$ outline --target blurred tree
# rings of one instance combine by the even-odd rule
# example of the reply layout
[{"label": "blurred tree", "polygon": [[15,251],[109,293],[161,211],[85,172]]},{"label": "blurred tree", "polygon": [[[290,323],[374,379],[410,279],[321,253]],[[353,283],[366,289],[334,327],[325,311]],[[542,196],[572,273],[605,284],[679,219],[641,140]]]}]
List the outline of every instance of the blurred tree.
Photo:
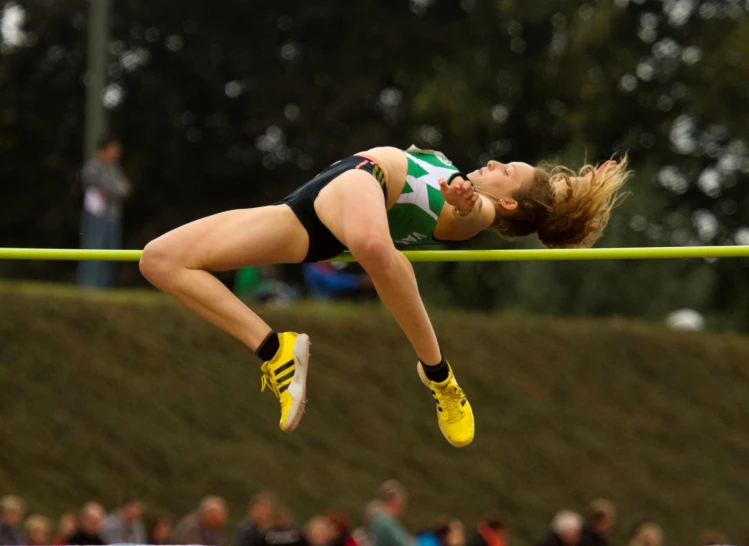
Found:
[{"label": "blurred tree", "polygon": [[[138,191],[126,212],[126,247],[141,248],[150,238],[187,221],[219,210],[271,203],[336,159],[370,146],[419,144],[441,149],[465,169],[490,159],[559,160],[572,167],[628,151],[636,172],[629,199],[618,209],[601,246],[749,243],[749,121],[740,113],[749,95],[749,15],[745,1],[649,0],[575,3],[552,1],[403,0],[299,3],[286,0],[223,3],[117,0],[114,4],[108,87],[102,98],[125,145],[125,166]],[[85,80],[86,8],[80,1],[31,0],[4,4],[0,61],[0,178],[4,185],[0,239],[3,246],[77,246],[80,197],[77,190]],[[657,318],[677,307],[692,306],[711,317],[713,326],[749,327],[746,260],[635,263],[437,264],[418,267],[432,303],[485,309],[506,308],[558,314],[611,314]],[[73,263],[0,263],[0,275],[49,279],[72,279]],[[487,234],[472,244],[483,247],[536,246],[532,240],[507,243]],[[141,283],[136,268],[122,268],[123,283]]]}]

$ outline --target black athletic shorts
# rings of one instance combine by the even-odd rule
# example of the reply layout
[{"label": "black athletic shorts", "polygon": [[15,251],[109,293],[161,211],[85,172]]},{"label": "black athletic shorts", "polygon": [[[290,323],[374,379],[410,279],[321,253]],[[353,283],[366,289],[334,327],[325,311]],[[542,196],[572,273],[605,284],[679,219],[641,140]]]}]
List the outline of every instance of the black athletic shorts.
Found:
[{"label": "black athletic shorts", "polygon": [[341,243],[319,219],[314,208],[314,203],[320,191],[333,180],[342,174],[350,170],[362,170],[371,174],[381,185],[386,203],[387,195],[384,171],[372,160],[362,156],[350,156],[328,167],[315,177],[276,204],[285,204],[290,207],[307,231],[309,239],[309,247],[304,262],[317,262],[335,257],[345,250],[345,246]]}]

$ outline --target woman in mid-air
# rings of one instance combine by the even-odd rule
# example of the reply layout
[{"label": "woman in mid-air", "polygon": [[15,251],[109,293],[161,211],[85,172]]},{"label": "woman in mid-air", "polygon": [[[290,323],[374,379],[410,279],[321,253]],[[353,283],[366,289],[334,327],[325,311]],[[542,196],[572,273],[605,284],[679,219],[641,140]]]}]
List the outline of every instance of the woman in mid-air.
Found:
[{"label": "woman in mid-air", "polygon": [[588,164],[575,173],[561,167],[548,170],[520,162],[502,163],[496,161],[463,175],[442,153],[412,147],[407,150],[381,146],[344,159],[327,168],[283,200],[271,206],[222,212],[181,226],[146,245],[140,263],[141,273],[152,283],[213,324],[232,335],[254,351],[262,362],[262,390],[269,387],[281,404],[280,428],[288,432],[297,428],[306,404],[306,381],[309,363],[309,340],[307,335],[273,330],[211,273],[265,264],[313,262],[335,257],[347,248],[371,278],[381,300],[390,311],[416,351],[418,375],[436,400],[439,427],[453,447],[467,446],[475,436],[472,409],[444,356],[419,294],[413,267],[395,245],[466,241],[487,229],[509,238],[535,234],[545,246],[555,248],[588,247],[599,238],[628,174],[626,158],[620,162],[608,161],[597,168]]}]

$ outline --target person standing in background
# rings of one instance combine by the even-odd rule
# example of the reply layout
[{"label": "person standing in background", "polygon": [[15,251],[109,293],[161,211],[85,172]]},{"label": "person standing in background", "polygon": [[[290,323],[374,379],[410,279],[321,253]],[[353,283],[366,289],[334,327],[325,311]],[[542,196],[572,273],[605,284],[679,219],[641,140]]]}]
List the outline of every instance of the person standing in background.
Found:
[{"label": "person standing in background", "polygon": [[[82,248],[87,249],[99,249],[108,250],[117,249],[121,244],[121,228],[123,201],[132,195],[132,184],[124,174],[120,165],[122,147],[118,139],[112,136],[107,136],[100,140],[95,156],[86,162],[82,171],[82,182],[84,193],[82,220]],[[83,261],[79,264],[78,281],[81,286],[88,287],[107,288],[112,285],[114,265],[112,262],[98,261]]]},{"label": "person standing in background", "polygon": [[13,495],[9,495],[0,499],[0,545],[5,546],[17,546],[22,544],[22,539],[20,526],[25,514],[25,504],[21,498]]},{"label": "person standing in background", "polygon": [[31,515],[26,520],[24,524],[24,542],[25,546],[43,546],[49,544],[50,523],[48,519],[40,515]]},{"label": "person standing in background", "polygon": [[334,532],[331,524],[325,516],[315,516],[306,523],[304,530],[304,538],[305,536],[307,546],[330,546],[334,535]]},{"label": "person standing in background", "polygon": [[142,513],[142,505],[139,499],[135,496],[131,495],[126,495],[121,501],[118,508],[105,519],[102,524],[100,534],[104,541],[108,544],[126,543],[131,544],[145,544],[148,538],[145,527],[141,519]]},{"label": "person standing in background", "polygon": [[331,527],[332,533],[331,546],[359,546],[352,535],[352,525],[348,517],[339,512],[330,511],[326,513],[326,517]]},{"label": "person standing in background", "polygon": [[648,520],[645,520],[638,523],[631,532],[631,537],[628,546],[663,546],[663,530],[658,524]]},{"label": "person standing in background", "polygon": [[269,492],[264,491],[257,494],[252,500],[248,508],[247,518],[239,524],[236,540],[236,546],[256,546],[257,543],[263,531],[270,528],[276,509],[276,501],[274,496]]},{"label": "person standing in background", "polygon": [[612,502],[606,499],[597,499],[590,504],[588,514],[588,519],[583,528],[580,542],[580,546],[608,546],[609,542],[609,538],[614,528],[616,521],[616,507]]},{"label": "person standing in background", "polygon": [[101,504],[94,502],[88,502],[83,507],[80,513],[78,532],[73,535],[68,541],[68,545],[75,546],[94,546],[99,545],[103,546],[105,543],[100,534],[101,525],[105,515],[105,509]]},{"label": "person standing in background", "polygon": [[372,546],[412,546],[413,541],[399,521],[399,517],[405,507],[407,500],[407,494],[403,485],[394,480],[389,480],[381,485],[378,496],[379,508],[369,522],[369,529]]},{"label": "person standing in background", "polygon": [[57,534],[52,542],[53,546],[65,546],[70,538],[76,533],[78,524],[77,515],[72,512],[67,512],[62,514],[59,520]]},{"label": "person standing in background", "polygon": [[538,546],[579,546],[582,531],[584,523],[582,516],[575,512],[568,510],[563,510],[555,515],[550,525],[550,532],[543,540],[538,543]]},{"label": "person standing in background", "polygon": [[274,499],[269,519],[266,525],[259,528],[259,532],[254,546],[308,546],[308,543],[302,532],[295,524],[293,518],[285,505],[276,499]]},{"label": "person standing in background", "polygon": [[174,526],[173,518],[169,515],[165,513],[161,513],[152,518],[147,528],[148,532],[148,544],[155,545],[167,545]]},{"label": "person standing in background", "polygon": [[467,546],[507,546],[507,526],[503,517],[495,511],[487,514],[478,522],[474,533],[467,542]]},{"label": "person standing in background", "polygon": [[225,500],[217,496],[208,496],[202,500],[196,512],[186,516],[175,526],[169,539],[172,544],[188,544],[210,546],[224,546],[222,531],[226,524],[228,513],[228,508]]}]

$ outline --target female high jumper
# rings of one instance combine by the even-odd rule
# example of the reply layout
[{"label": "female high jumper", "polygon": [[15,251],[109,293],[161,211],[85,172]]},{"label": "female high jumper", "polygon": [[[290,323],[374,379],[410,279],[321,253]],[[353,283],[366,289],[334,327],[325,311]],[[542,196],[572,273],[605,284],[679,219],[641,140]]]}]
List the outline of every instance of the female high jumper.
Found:
[{"label": "female high jumper", "polygon": [[435,398],[439,427],[448,442],[457,447],[467,446],[474,438],[473,411],[443,354],[421,298],[411,263],[395,246],[401,245],[467,241],[486,229],[508,238],[537,234],[541,243],[550,248],[587,247],[599,239],[628,175],[626,156],[621,162],[607,161],[597,168],[587,164],[576,173],[563,167],[548,169],[519,162],[490,161],[483,167],[463,175],[442,153],[413,147],[406,150],[381,146],[336,162],[275,205],[219,213],[181,226],[150,242],[144,249],[139,268],[146,279],[209,322],[235,337],[256,353],[262,362],[262,390],[269,387],[281,404],[280,429],[289,432],[298,426],[306,404],[306,382],[309,364],[309,337],[304,334],[273,330],[211,273],[267,264],[314,262],[332,258],[347,249],[370,276],[382,302],[389,309],[416,352],[418,376]]}]

